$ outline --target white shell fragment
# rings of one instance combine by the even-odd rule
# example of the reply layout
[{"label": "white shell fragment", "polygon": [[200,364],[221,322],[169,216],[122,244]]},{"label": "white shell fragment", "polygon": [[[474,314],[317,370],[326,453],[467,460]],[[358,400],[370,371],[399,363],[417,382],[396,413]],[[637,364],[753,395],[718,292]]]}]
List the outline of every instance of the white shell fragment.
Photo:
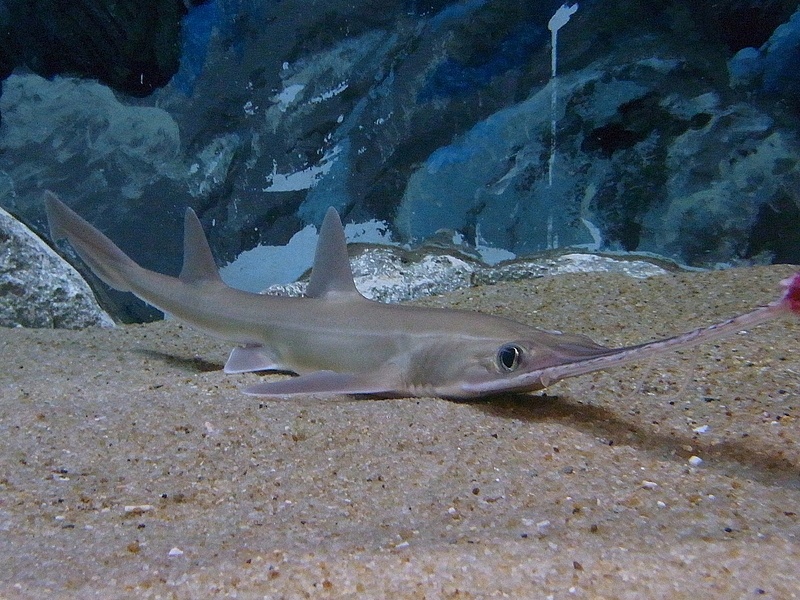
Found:
[{"label": "white shell fragment", "polygon": [[143,504],[141,505],[125,505],[123,509],[125,513],[141,513],[148,512],[154,510],[155,506],[148,504]]}]

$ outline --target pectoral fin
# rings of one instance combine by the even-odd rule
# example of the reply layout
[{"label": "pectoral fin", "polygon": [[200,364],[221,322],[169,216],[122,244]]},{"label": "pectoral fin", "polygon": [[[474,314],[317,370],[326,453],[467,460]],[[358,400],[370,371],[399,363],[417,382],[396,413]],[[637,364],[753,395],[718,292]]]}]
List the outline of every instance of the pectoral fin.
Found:
[{"label": "pectoral fin", "polygon": [[224,368],[224,373],[240,373],[269,370],[292,371],[291,368],[281,364],[272,354],[269,350],[262,346],[258,345],[236,347],[232,350]]},{"label": "pectoral fin", "polygon": [[390,386],[382,385],[373,377],[349,373],[341,373],[324,370],[277,382],[263,383],[248,387],[243,390],[245,394],[260,396],[272,396],[276,397],[318,393],[331,394],[385,394],[393,392]]}]

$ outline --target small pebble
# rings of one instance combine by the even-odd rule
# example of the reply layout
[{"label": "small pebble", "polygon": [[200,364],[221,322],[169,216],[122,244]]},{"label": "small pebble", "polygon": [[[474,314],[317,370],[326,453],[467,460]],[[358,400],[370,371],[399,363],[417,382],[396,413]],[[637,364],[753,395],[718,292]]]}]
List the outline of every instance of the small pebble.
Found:
[{"label": "small pebble", "polygon": [[124,505],[124,512],[129,513],[135,512],[136,513],[141,513],[150,511],[154,509],[154,505],[145,504],[141,505]]},{"label": "small pebble", "polygon": [[654,482],[646,480],[642,480],[642,486],[644,489],[648,489],[650,490],[654,489],[658,487],[658,484]]},{"label": "small pebble", "polygon": [[692,430],[696,433],[705,433],[709,430],[709,426],[707,425],[703,425],[695,428]]},{"label": "small pebble", "polygon": [[548,532],[551,524],[549,520],[544,520],[536,523],[537,530],[539,534],[544,535]]},{"label": "small pebble", "polygon": [[184,553],[182,550],[176,547],[174,547],[168,552],[168,556],[174,557],[178,556],[182,556]]},{"label": "small pebble", "polygon": [[700,466],[703,462],[703,461],[700,457],[693,455],[688,460],[689,464],[694,467]]}]

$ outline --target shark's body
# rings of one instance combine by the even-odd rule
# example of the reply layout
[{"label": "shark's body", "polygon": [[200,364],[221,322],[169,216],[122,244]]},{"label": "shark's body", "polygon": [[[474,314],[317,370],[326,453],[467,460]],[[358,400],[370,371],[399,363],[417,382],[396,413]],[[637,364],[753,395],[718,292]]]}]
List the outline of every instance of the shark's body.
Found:
[{"label": "shark's body", "polygon": [[355,289],[343,229],[336,210],[329,209],[322,226],[306,298],[275,297],[245,292],[226,286],[220,278],[199,220],[190,208],[185,215],[184,266],[178,278],[155,273],[137,265],[101,233],[84,220],[48,191],[45,197],[52,238],[66,237],[81,257],[102,280],[116,289],[132,292],[145,301],[204,332],[237,344],[224,368],[230,373],[266,370],[292,371],[300,376],[244,389],[246,393],[276,397],[300,394],[370,394],[390,396],[434,396],[466,398],[503,392],[526,392],[538,390],[569,376],[607,368],[671,349],[690,346],[731,333],[790,311],[800,313],[800,273],[785,282],[786,291],[780,300],[728,321],[667,339],[619,349],[603,347],[584,336],[547,331],[500,317],[466,311],[389,305],[367,300]]}]

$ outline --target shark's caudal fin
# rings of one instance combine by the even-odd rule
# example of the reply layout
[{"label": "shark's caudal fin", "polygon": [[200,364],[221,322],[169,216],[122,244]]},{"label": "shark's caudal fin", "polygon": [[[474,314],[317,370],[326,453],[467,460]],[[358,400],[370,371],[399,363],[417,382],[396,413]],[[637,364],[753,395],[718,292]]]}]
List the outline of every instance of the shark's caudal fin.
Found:
[{"label": "shark's caudal fin", "polygon": [[52,240],[56,240],[66,238],[81,258],[97,276],[110,286],[121,291],[131,291],[126,273],[141,268],[108,238],[93,227],[65,204],[52,192],[46,191],[44,196],[46,210]]},{"label": "shark's caudal fin", "polygon": [[[139,266],[111,241],[61,201],[54,193],[47,191],[45,195],[45,203],[51,235],[54,240],[66,238],[85,263],[108,285],[120,291],[131,291],[140,295],[133,282],[133,278],[139,280],[148,271]],[[184,221],[185,230],[183,266],[179,278],[184,283],[222,283],[221,279],[199,219],[191,208],[187,208]],[[149,298],[143,297],[145,301],[151,302]]]},{"label": "shark's caudal fin", "polygon": [[345,235],[343,227],[337,211],[332,207],[327,212],[320,229],[314,262],[308,287],[306,293],[308,297],[319,298],[332,297],[344,295],[349,299],[361,296],[357,290],[354,282],[349,260]]}]

